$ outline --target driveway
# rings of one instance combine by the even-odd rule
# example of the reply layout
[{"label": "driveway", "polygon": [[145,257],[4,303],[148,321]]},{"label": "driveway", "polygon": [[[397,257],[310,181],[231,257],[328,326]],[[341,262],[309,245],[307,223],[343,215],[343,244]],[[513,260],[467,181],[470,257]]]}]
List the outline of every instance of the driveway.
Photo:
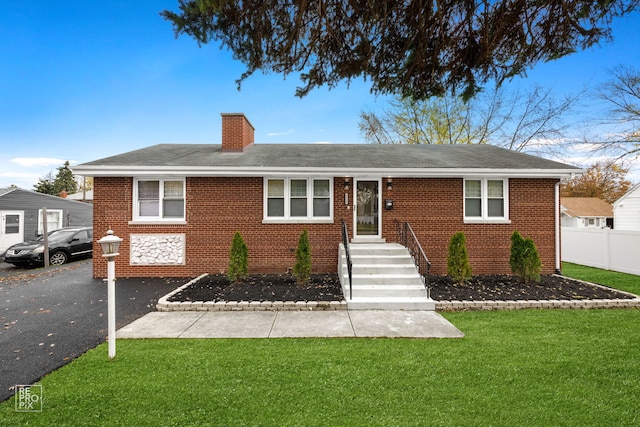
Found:
[{"label": "driveway", "polygon": [[[17,384],[32,384],[48,373],[68,363],[90,349],[105,341],[107,337],[107,285],[103,280],[92,278],[92,263],[91,259],[50,268],[28,269],[17,268],[0,262],[0,402],[13,396],[13,387]],[[117,279],[116,284],[116,327],[119,328],[154,310],[158,299],[185,282],[181,279],[139,279]]]}]

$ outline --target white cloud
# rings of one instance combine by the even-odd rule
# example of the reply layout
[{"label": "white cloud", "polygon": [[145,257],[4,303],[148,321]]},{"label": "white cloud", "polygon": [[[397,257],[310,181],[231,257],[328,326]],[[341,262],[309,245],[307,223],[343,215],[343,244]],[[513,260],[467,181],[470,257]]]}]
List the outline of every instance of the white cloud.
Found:
[{"label": "white cloud", "polygon": [[[20,157],[18,158],[11,159],[11,162],[17,164],[22,167],[49,167],[53,166],[58,167],[63,165],[67,160],[63,159],[53,158],[42,158],[44,157],[36,158]],[[70,164],[74,164],[78,161],[69,160]]]},{"label": "white cloud", "polygon": [[[29,189],[36,185],[39,179],[44,177],[51,173],[55,176],[56,168],[63,166],[67,159],[40,157],[17,157],[6,161],[0,161],[0,188],[5,188],[11,185],[15,185],[22,188]],[[74,160],[68,160],[71,165],[79,163]]]},{"label": "white cloud", "polygon": [[35,172],[23,172],[14,170],[10,170],[4,169],[0,174],[0,188],[5,188],[11,185],[15,185],[22,188],[31,189],[37,182],[39,178],[39,174]]},{"label": "white cloud", "polygon": [[565,146],[569,144],[573,144],[575,140],[570,138],[533,138],[528,142],[527,147],[560,147]]},{"label": "white cloud", "polygon": [[31,179],[36,175],[32,173],[10,172],[0,172],[0,177],[5,178],[29,179]]},{"label": "white cloud", "polygon": [[579,165],[583,167],[588,167],[598,162],[605,163],[612,161],[617,158],[613,156],[601,155],[582,155],[576,154],[578,155],[568,155],[565,159],[570,160],[575,164]]},{"label": "white cloud", "polygon": [[587,152],[592,153],[602,149],[602,147],[600,144],[588,143],[576,143],[567,148],[567,151],[576,152],[581,152],[579,153]]},{"label": "white cloud", "polygon": [[281,136],[288,135],[295,133],[295,130],[293,129],[289,129],[289,130],[277,132],[268,132],[266,135],[269,137]]}]

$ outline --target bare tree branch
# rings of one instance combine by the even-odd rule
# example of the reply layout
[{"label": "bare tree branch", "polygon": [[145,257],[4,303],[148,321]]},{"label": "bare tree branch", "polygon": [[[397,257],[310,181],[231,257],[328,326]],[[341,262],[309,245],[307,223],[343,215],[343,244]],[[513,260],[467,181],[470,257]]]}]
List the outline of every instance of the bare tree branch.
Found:
[{"label": "bare tree branch", "polygon": [[[390,143],[448,144],[489,143],[517,151],[525,151],[537,154],[550,154],[556,152],[566,126],[564,121],[584,92],[566,97],[558,101],[553,95],[553,90],[534,87],[531,91],[524,93],[518,90],[509,93],[503,88],[496,88],[491,92],[483,93],[473,99],[466,102],[459,96],[451,93],[446,96],[423,101],[397,98],[390,102],[390,108],[379,116],[371,112],[361,113],[360,130],[366,141],[374,143]],[[546,143],[540,145],[540,140]]]}]

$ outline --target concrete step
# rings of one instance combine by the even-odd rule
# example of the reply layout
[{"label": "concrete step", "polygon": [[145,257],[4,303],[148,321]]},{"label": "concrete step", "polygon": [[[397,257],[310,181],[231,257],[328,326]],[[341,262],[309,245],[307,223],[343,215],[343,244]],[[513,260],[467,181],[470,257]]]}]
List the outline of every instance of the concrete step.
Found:
[{"label": "concrete step", "polygon": [[353,287],[353,295],[359,298],[366,297],[383,299],[384,298],[426,298],[427,294],[425,288],[407,288],[403,289],[393,288],[371,288]]},{"label": "concrete step", "polygon": [[347,304],[349,309],[383,309],[406,310],[435,310],[435,303],[427,297],[427,293],[420,276],[406,248],[398,244],[366,243],[350,244],[350,251],[352,263],[352,281],[353,299],[350,295],[346,257],[343,246],[339,244],[339,263],[338,270]]},{"label": "concrete step", "polygon": [[419,277],[413,276],[409,277],[409,276],[394,275],[389,277],[384,277],[380,275],[352,275],[352,284],[355,286],[399,286],[412,287],[410,286],[423,287],[422,282]]},{"label": "concrete step", "polygon": [[404,255],[408,254],[407,249],[400,245],[394,244],[383,244],[385,245],[377,244],[368,245],[362,244],[355,245],[350,245],[350,254],[353,256],[372,255],[373,256],[380,257],[400,255]]},{"label": "concrete step", "polygon": [[398,291],[416,289],[425,289],[423,283],[419,280],[415,281],[408,281],[402,282],[398,281],[380,282],[371,282],[359,281],[361,282],[353,281],[352,284],[353,288],[364,289],[378,289],[383,290],[390,289],[394,289]]},{"label": "concrete step", "polygon": [[372,265],[373,264],[383,264],[387,265],[392,264],[402,264],[413,263],[412,258],[406,252],[405,254],[387,255],[360,254],[357,255],[351,254],[352,263]]},{"label": "concrete step", "polygon": [[[414,264],[364,264],[353,262],[352,265],[352,274],[365,276],[376,275],[390,277],[394,276],[405,277],[419,277]],[[343,274],[347,273],[348,269],[345,261],[342,271]]]},{"label": "concrete step", "polygon": [[351,300],[347,300],[348,310],[424,310],[435,311],[435,301],[430,299],[422,298],[390,297],[381,298],[373,297],[355,297]]}]

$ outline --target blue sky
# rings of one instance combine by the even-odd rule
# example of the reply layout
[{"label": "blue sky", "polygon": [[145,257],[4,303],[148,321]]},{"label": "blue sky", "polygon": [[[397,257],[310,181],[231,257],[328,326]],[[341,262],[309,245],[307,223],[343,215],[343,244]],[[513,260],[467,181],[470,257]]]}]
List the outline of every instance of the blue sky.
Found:
[{"label": "blue sky", "polygon": [[[178,9],[176,0],[149,1],[113,0],[105,2],[36,0],[30,1],[4,0],[0,19],[0,187],[14,184],[30,190],[43,177],[69,160],[72,165],[159,143],[220,143],[221,112],[244,112],[256,129],[256,143],[363,143],[357,127],[360,111],[383,108],[388,98],[371,96],[368,83],[359,80],[332,90],[319,89],[300,100],[293,95],[299,79],[292,74],[285,80],[278,74],[256,74],[243,82],[242,90],[238,92],[235,81],[244,70],[243,65],[233,60],[230,53],[213,44],[199,48],[189,37],[174,38],[171,25],[159,16],[161,9]],[[532,69],[525,78],[508,83],[522,87],[537,84],[553,88],[559,93],[580,91],[585,85],[593,87],[607,79],[607,70],[619,64],[640,67],[640,12],[615,22],[614,41]],[[581,162],[581,153],[567,154],[567,162]]]}]

